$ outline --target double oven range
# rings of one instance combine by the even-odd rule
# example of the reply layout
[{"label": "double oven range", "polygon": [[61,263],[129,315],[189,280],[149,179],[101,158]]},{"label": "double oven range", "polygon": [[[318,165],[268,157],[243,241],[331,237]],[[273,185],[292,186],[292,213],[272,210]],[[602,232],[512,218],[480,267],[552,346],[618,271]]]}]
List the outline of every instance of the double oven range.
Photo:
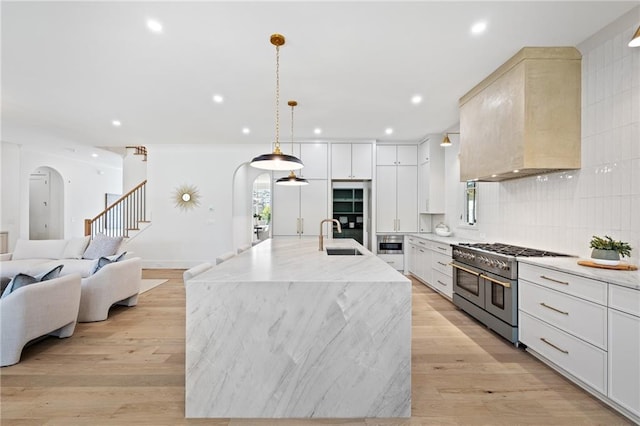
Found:
[{"label": "double oven range", "polygon": [[498,243],[459,243],[452,244],[453,288],[453,303],[491,329],[514,344],[518,345],[518,282],[517,257],[567,256],[562,254]]}]

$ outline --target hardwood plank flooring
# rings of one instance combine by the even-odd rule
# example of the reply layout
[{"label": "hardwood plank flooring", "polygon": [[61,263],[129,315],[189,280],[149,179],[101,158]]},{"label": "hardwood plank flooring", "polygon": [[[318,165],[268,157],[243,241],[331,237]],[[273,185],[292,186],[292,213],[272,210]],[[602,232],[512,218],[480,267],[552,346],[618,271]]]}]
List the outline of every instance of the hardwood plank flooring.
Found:
[{"label": "hardwood plank flooring", "polygon": [[78,324],[73,336],[67,339],[47,338],[24,349],[21,363],[0,369],[1,400],[0,421],[1,425],[229,425],[464,425],[627,425],[632,423],[556,373],[526,352],[511,345],[457,309],[447,300],[418,282],[413,283],[412,382],[412,418],[406,419],[244,420],[232,419],[184,419],[185,295],[181,270],[143,270],[143,277],[169,279],[165,283],[139,296],[139,305],[133,308],[113,307],[107,321]]}]

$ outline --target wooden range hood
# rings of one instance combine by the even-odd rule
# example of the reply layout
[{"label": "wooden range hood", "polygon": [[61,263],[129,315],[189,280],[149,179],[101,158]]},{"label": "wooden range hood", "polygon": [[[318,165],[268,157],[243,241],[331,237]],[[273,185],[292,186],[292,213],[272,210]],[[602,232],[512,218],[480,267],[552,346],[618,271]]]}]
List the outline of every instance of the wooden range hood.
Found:
[{"label": "wooden range hood", "polygon": [[575,47],[525,47],[462,97],[460,101],[460,181],[498,181],[539,174],[581,168],[581,54]]}]

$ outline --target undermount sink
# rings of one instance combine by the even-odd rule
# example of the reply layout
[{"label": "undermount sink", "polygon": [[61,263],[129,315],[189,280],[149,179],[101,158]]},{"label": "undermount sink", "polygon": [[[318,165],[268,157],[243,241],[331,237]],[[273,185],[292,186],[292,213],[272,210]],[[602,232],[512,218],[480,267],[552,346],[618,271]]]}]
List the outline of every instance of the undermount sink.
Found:
[{"label": "undermount sink", "polygon": [[355,248],[326,248],[326,251],[327,255],[340,255],[349,256],[362,255],[362,253]]}]

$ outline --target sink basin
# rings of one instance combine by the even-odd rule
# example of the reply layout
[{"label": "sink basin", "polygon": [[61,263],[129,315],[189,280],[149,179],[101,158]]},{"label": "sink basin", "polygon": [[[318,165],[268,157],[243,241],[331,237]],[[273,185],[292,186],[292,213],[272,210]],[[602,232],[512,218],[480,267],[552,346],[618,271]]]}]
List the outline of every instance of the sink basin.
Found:
[{"label": "sink basin", "polygon": [[347,256],[362,255],[362,253],[355,248],[326,248],[326,251],[327,255],[340,255]]}]

